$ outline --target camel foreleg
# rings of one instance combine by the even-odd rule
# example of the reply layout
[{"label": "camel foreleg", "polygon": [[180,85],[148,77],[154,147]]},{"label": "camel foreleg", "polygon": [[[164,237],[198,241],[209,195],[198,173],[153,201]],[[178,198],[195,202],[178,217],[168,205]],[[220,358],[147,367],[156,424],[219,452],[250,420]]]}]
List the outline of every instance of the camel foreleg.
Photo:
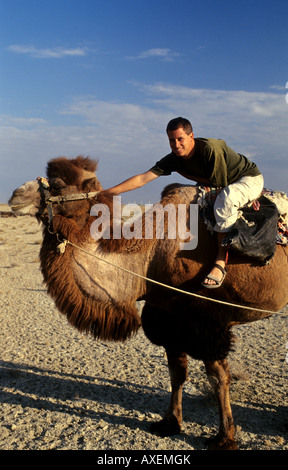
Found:
[{"label": "camel foreleg", "polygon": [[231,378],[228,363],[226,359],[222,360],[216,361],[206,361],[205,364],[207,375],[210,383],[216,395],[218,400],[220,424],[219,427],[219,431],[216,437],[211,440],[208,446],[209,450],[237,450],[238,446],[235,440],[235,428],[230,404],[229,389]]},{"label": "camel foreleg", "polygon": [[168,410],[164,417],[161,421],[152,424],[151,431],[154,432],[163,437],[178,434],[181,432],[182,415],[182,391],[184,383],[187,377],[187,357],[186,353],[176,354],[173,352],[166,351],[167,353],[168,363],[172,390],[170,402]]}]

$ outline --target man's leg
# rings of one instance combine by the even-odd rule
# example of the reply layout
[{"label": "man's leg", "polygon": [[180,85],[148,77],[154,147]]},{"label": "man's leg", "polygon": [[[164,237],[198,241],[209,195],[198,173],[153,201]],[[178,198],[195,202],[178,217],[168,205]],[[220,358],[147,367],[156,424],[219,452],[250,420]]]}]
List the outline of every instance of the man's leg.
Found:
[{"label": "man's leg", "polygon": [[[206,277],[203,282],[204,285],[218,285],[217,281],[221,282],[224,276],[223,271],[218,267],[216,266],[221,266],[225,271],[227,252],[227,248],[221,245],[226,233],[222,233],[218,232],[217,234],[218,242],[218,251],[214,266],[210,272],[210,274],[211,278]],[[211,279],[214,278],[216,279]]]},{"label": "man's leg", "polygon": [[[214,206],[214,211],[216,222],[214,229],[217,233],[218,239],[218,253],[215,262],[215,264],[209,275],[210,276],[216,278],[214,279],[205,278],[202,285],[213,286],[218,286],[225,276],[225,272],[220,269],[224,270],[226,263],[227,249],[221,246],[222,241],[227,234],[233,227],[238,217],[238,213],[239,209],[249,202],[250,202],[258,198],[263,190],[264,182],[262,175],[254,177],[243,177],[237,182],[230,185],[223,189],[216,199]],[[215,266],[216,264],[222,268]]]}]

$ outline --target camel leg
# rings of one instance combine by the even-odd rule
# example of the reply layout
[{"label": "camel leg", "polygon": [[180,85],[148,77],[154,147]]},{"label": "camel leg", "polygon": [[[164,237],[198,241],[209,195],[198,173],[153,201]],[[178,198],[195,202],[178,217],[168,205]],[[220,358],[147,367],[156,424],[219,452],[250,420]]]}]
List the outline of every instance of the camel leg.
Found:
[{"label": "camel leg", "polygon": [[235,440],[235,428],[230,404],[229,389],[231,378],[228,363],[226,359],[222,360],[216,361],[209,361],[205,362],[206,371],[210,383],[216,394],[218,401],[220,422],[219,431],[216,437],[211,440],[208,446],[209,450],[237,450],[238,446]]},{"label": "camel leg", "polygon": [[182,414],[182,391],[184,383],[187,377],[187,353],[176,354],[170,351],[170,352],[166,350],[168,359],[168,365],[169,367],[172,390],[169,408],[163,419],[160,421],[152,424],[151,431],[163,437],[166,436],[178,434],[181,432]]}]

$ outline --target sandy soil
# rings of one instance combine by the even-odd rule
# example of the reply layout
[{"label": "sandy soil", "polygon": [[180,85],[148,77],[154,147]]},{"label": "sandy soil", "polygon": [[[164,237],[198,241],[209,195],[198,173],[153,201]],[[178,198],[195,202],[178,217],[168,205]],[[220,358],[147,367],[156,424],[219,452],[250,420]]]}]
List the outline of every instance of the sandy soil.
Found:
[{"label": "sandy soil", "polygon": [[[161,418],[165,412],[169,401],[169,375],[163,349],[150,344],[141,331],[137,336],[123,344],[101,342],[80,334],[68,324],[65,317],[58,313],[42,282],[38,257],[41,241],[41,230],[35,219],[28,216],[16,217],[5,217],[6,206],[0,205],[2,212],[0,219],[0,333],[1,337],[0,374],[0,450],[124,450],[183,451],[204,450],[207,438],[215,434],[218,427],[218,411],[202,363],[191,359],[189,363],[189,379],[185,386],[183,398],[184,422],[181,435],[162,439],[149,433],[150,423]],[[235,328],[237,339],[235,352],[230,354],[230,364],[233,377],[231,399],[240,450],[288,450],[288,363],[286,359],[288,336],[288,307],[269,319]]]}]

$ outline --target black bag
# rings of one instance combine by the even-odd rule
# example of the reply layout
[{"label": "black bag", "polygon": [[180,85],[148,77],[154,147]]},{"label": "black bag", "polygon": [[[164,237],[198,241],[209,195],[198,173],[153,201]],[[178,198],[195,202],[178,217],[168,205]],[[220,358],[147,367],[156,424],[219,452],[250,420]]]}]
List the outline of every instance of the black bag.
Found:
[{"label": "black bag", "polygon": [[276,247],[276,241],[279,213],[276,205],[263,195],[257,200],[260,204],[259,210],[255,210],[254,205],[241,207],[242,217],[238,219],[234,227],[223,240],[222,245],[230,248],[242,255],[255,259],[267,265],[275,253]]}]

